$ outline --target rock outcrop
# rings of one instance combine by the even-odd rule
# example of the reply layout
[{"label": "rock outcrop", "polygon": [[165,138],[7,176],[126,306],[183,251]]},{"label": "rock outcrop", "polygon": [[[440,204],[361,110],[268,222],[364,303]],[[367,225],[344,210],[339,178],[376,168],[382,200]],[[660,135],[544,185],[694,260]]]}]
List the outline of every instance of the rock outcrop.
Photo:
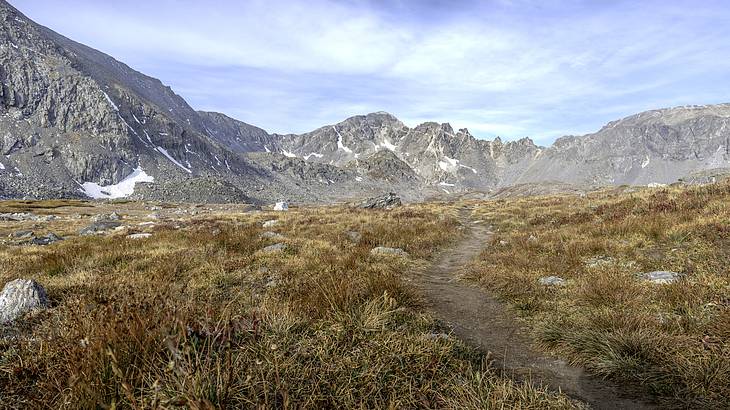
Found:
[{"label": "rock outcrop", "polygon": [[455,130],[447,123],[427,122],[412,128],[385,111],[358,116],[302,134],[277,135],[218,113],[196,111],[160,81],[136,71],[109,56],[64,37],[30,20],[4,0],[0,2],[0,198],[117,198],[201,202],[253,202],[264,205],[285,198],[294,203],[348,201],[394,190],[407,200],[418,200],[437,195],[476,191],[492,193],[508,186],[535,184],[578,184],[582,189],[611,184],[667,184],[688,176],[712,171],[711,177],[695,179],[712,181],[717,169],[730,168],[730,104],[670,108],[645,112],[612,122],[593,135],[560,137],[551,147],[540,147],[528,138],[506,142],[498,138],[491,141],[477,139],[466,129]]},{"label": "rock outcrop", "polygon": [[44,288],[39,284],[33,280],[17,279],[6,284],[0,294],[0,324],[7,324],[17,319],[24,314],[33,310],[43,308],[48,305],[48,299]]}]

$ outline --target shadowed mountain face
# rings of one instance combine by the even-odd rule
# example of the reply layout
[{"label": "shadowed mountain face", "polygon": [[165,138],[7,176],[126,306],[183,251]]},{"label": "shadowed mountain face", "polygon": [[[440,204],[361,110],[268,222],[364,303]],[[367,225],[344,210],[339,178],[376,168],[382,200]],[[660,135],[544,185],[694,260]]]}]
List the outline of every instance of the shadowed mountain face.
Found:
[{"label": "shadowed mountain face", "polygon": [[511,142],[477,140],[466,129],[454,131],[449,124],[425,123],[410,129],[392,115],[382,112],[359,116],[300,135],[277,135],[217,113],[197,112],[163,83],[136,71],[106,55],[68,39],[29,20],[5,1],[0,0],[0,198],[94,197],[181,200],[204,202],[291,200],[305,202],[344,200],[394,190],[414,201],[440,192],[487,191],[519,183],[558,182],[593,185],[667,183],[697,171],[727,167],[730,149],[730,105],[676,108],[646,112],[612,123],[593,135],[560,138],[552,147],[537,147],[529,138]]}]

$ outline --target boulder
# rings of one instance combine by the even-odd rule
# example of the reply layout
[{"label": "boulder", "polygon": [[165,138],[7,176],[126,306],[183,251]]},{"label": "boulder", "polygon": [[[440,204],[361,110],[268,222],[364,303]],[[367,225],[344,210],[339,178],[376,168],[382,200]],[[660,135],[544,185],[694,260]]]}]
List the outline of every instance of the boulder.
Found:
[{"label": "boulder", "polygon": [[79,234],[83,236],[96,234],[102,232],[119,227],[122,223],[115,221],[99,221],[95,222],[79,231]]},{"label": "boulder", "polygon": [[91,218],[92,222],[109,221],[117,221],[121,219],[121,216],[115,212],[113,212],[109,214],[102,214],[96,215]]},{"label": "boulder", "polygon": [[682,274],[674,272],[668,271],[653,271],[641,275],[643,279],[649,282],[656,284],[667,284],[675,282],[681,278]]},{"label": "boulder", "polygon": [[26,239],[34,237],[34,232],[29,230],[20,230],[22,231],[17,231],[12,233],[8,236],[9,238],[20,239]]},{"label": "boulder", "polygon": [[287,202],[282,202],[284,201],[280,202],[277,202],[274,207],[274,211],[287,211],[289,208],[289,206]]},{"label": "boulder", "polygon": [[63,239],[63,238],[51,232],[45,236],[31,239],[30,243],[36,245],[44,246],[52,244],[56,242],[64,240]]},{"label": "boulder", "polygon": [[546,276],[548,277],[543,277],[538,280],[538,281],[541,285],[548,286],[564,286],[567,282],[562,278],[555,276]]},{"label": "boulder", "polygon": [[268,231],[261,234],[261,238],[266,239],[282,240],[286,238],[284,236],[280,234],[275,232]]},{"label": "boulder", "polygon": [[33,280],[17,279],[7,283],[0,294],[0,324],[5,324],[14,321],[22,315],[32,310],[46,307],[48,303],[47,295],[43,287]]},{"label": "boulder", "polygon": [[409,255],[407,252],[400,248],[396,248],[384,247],[380,246],[375,248],[371,250],[370,254],[376,256],[389,255],[403,257],[408,257]]},{"label": "boulder", "polygon": [[278,244],[271,245],[266,247],[262,249],[263,252],[268,253],[276,253],[285,251],[288,247],[286,244],[282,243],[276,243]]},{"label": "boulder", "polygon": [[370,198],[360,203],[358,207],[362,209],[390,209],[401,206],[402,202],[400,198],[394,193],[388,193],[388,194],[376,197]]},{"label": "boulder", "polygon": [[279,223],[277,220],[270,220],[266,221],[261,225],[265,228],[271,228],[275,226]]}]

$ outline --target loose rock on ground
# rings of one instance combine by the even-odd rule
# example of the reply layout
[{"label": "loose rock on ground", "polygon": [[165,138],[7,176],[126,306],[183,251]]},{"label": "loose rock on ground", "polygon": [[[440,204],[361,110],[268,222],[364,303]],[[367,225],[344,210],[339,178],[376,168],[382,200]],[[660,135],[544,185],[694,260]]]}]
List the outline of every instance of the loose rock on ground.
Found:
[{"label": "loose rock on ground", "polygon": [[48,301],[46,293],[43,287],[33,280],[17,279],[6,284],[0,294],[0,324],[5,324],[14,321],[22,315],[32,310],[42,308],[48,306]]}]

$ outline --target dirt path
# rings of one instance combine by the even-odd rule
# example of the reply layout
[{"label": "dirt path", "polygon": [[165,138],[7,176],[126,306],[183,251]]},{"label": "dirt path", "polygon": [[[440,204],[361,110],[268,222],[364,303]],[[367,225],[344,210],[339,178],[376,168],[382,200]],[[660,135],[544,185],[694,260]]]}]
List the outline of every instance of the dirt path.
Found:
[{"label": "dirt path", "polygon": [[455,275],[479,254],[489,239],[490,231],[486,226],[472,222],[465,222],[469,230],[464,239],[453,247],[442,252],[433,265],[417,275],[416,281],[429,307],[435,312],[436,316],[450,325],[456,336],[491,353],[496,367],[501,368],[505,375],[522,380],[530,380],[554,390],[560,390],[570,396],[585,402],[597,409],[640,409],[657,408],[637,392],[591,376],[580,369],[532,349],[527,331],[510,308],[487,293],[466,283],[457,280]]}]

